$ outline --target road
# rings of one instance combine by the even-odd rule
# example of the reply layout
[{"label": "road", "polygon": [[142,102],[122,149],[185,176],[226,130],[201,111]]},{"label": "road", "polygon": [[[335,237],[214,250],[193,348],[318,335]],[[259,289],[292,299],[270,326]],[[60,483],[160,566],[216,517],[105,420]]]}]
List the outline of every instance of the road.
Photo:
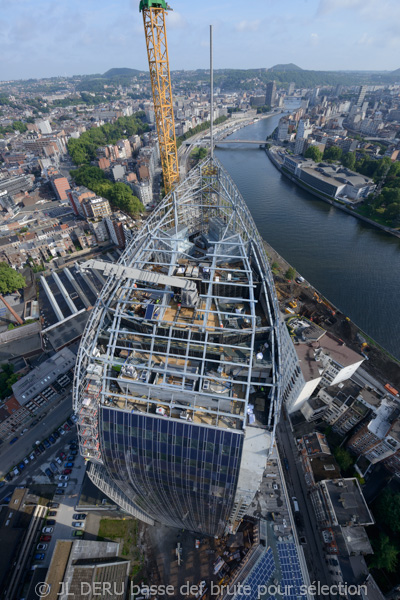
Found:
[{"label": "road", "polygon": [[[302,525],[300,529],[303,530],[307,543],[303,546],[308,566],[311,581],[319,581],[323,584],[329,584],[330,579],[328,569],[324,557],[325,553],[322,544],[312,504],[308,494],[301,463],[290,426],[289,421],[282,417],[278,427],[277,438],[278,446],[282,456],[287,459],[289,466],[289,470],[284,472],[289,495],[297,498],[302,519]],[[320,597],[329,598],[329,595]],[[300,538],[303,534],[300,530]]]},{"label": "road", "polygon": [[[7,442],[2,445],[0,449],[0,477],[3,477],[15,465],[22,461],[28,455],[32,453],[33,447],[36,441],[41,441],[47,437],[64,422],[73,413],[71,391],[56,404],[44,407],[45,416],[34,428],[30,429],[11,446]],[[38,411],[38,415],[42,414]]]},{"label": "road", "polygon": [[[73,468],[65,495],[55,495],[52,501],[60,503],[59,509],[53,509],[57,511],[57,515],[53,517],[56,521],[52,535],[51,533],[52,538],[45,553],[45,560],[40,564],[44,567],[48,567],[50,563],[55,547],[57,540],[66,539],[72,539],[72,533],[77,529],[72,527],[73,515],[76,512],[75,507],[79,498],[80,491],[86,468],[84,459],[78,454],[75,458]],[[63,450],[66,454],[68,451],[68,443],[59,445],[57,451]],[[58,478],[56,474],[55,480],[58,484]],[[60,473],[64,469],[60,465]]]}]

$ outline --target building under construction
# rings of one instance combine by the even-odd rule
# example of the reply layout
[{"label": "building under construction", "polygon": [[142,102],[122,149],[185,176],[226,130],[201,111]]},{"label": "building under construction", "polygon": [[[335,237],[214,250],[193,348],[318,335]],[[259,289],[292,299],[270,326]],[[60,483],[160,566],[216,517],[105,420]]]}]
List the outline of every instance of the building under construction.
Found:
[{"label": "building under construction", "polygon": [[117,264],[89,261],[81,267],[102,270],[107,279],[84,333],[75,370],[74,407],[79,417],[79,441],[82,455],[90,461],[88,472],[93,482],[128,512],[148,523],[158,522],[213,536],[236,530],[260,484],[272,446],[283,397],[295,380],[297,362],[287,330],[281,326],[272,278],[261,239],[246,205],[232,181],[216,159],[208,158],[196,167],[162,202],[127,248]]}]

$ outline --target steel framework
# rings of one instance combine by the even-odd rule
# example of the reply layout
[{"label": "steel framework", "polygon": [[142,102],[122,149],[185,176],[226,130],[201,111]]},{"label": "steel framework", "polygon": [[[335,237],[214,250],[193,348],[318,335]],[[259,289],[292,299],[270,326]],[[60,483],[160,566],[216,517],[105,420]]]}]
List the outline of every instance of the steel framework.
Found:
[{"label": "steel framework", "polygon": [[[273,444],[282,401],[284,380],[291,377],[296,362],[285,367],[282,346],[287,330],[282,327],[272,278],[262,241],[247,207],[235,185],[215,158],[208,158],[193,169],[160,204],[126,249],[117,265],[89,261],[80,268],[98,268],[108,277],[82,339],[75,371],[74,407],[79,419],[80,454],[98,466],[93,481],[110,496],[122,492],[125,503],[131,501],[131,513],[194,531],[220,535],[227,524],[234,530],[251,502]],[[202,447],[204,451],[189,456],[185,440]],[[263,461],[246,477],[246,465],[256,462],[259,455]],[[229,470],[219,459],[232,461]]]},{"label": "steel framework", "polygon": [[176,142],[174,116],[173,112],[171,83],[168,52],[165,18],[165,14],[168,8],[164,0],[141,0],[140,7],[143,17],[148,58],[154,104],[155,120],[159,139],[160,155],[164,179],[164,186],[167,195],[179,180],[178,154]]}]

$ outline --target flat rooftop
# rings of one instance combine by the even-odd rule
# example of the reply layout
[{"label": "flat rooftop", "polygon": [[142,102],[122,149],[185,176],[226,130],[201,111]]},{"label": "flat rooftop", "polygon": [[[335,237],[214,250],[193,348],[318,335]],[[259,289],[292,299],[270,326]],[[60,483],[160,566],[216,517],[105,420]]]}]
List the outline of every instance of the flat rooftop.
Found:
[{"label": "flat rooftop", "polygon": [[345,479],[327,480],[320,482],[329,498],[330,504],[337,522],[337,524],[344,526],[348,524],[361,525],[367,525],[375,523],[373,519],[356,478],[349,478]]}]

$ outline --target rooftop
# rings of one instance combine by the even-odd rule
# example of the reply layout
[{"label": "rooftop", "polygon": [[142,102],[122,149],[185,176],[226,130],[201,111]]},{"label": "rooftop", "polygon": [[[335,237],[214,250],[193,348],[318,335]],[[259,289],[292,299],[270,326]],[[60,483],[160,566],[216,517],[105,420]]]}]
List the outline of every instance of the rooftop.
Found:
[{"label": "rooftop", "polygon": [[350,478],[346,479],[326,480],[320,483],[329,501],[330,509],[333,513],[332,515],[337,524],[344,526],[361,525],[367,525],[375,523],[373,519],[356,478]]},{"label": "rooftop", "polygon": [[63,349],[26,375],[19,380],[12,386],[13,392],[16,398],[21,404],[26,404],[32,398],[46,388],[61,375],[74,367],[76,356],[67,347]]}]

